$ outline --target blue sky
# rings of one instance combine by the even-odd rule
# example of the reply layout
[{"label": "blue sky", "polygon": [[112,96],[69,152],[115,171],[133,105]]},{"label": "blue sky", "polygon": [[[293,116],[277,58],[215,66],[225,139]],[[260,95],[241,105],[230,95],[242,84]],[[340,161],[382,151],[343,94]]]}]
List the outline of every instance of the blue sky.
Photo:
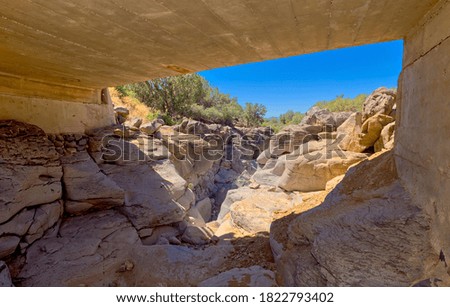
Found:
[{"label": "blue sky", "polygon": [[362,93],[369,93],[381,86],[396,87],[402,63],[403,45],[402,41],[391,42],[340,49],[280,59],[204,71],[199,74],[208,80],[212,86],[219,88],[221,92],[226,93],[238,98],[239,103],[243,105],[246,102],[261,103],[265,105],[268,111],[266,117],[277,116],[289,110],[305,112],[317,101],[334,99],[337,95],[343,94],[347,97],[353,97]]}]

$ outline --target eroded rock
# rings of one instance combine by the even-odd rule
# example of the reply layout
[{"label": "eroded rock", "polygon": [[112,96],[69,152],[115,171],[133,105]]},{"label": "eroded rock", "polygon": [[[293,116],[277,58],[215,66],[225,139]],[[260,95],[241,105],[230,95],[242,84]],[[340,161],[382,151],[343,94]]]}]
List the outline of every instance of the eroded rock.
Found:
[{"label": "eroded rock", "polygon": [[2,261],[0,261],[0,287],[14,287],[13,283],[12,283],[10,274],[7,264]]},{"label": "eroded rock", "polygon": [[[436,267],[436,262],[439,257],[439,251],[434,250],[429,236],[430,226],[429,216],[413,200],[409,192],[405,190],[398,178],[392,153],[388,152],[361,163],[350,170],[344,178],[326,198],[323,204],[298,216],[290,222],[285,230],[289,232],[288,242],[284,246],[285,250],[277,258],[277,267],[278,281],[285,286],[409,286],[435,273],[426,271],[428,267]],[[282,249],[275,247],[279,254]],[[445,263],[440,268],[445,271]]]},{"label": "eroded rock", "polygon": [[254,266],[247,268],[237,268],[221,273],[218,275],[201,282],[198,286],[203,287],[272,287],[277,286],[275,279],[275,274],[271,271],[263,268],[259,266]]}]

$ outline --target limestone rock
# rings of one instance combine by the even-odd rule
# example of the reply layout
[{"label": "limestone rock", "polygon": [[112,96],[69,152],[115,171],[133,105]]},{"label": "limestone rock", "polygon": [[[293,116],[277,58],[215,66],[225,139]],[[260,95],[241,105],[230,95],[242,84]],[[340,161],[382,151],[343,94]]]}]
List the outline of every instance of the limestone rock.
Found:
[{"label": "limestone rock", "polygon": [[119,114],[125,117],[127,117],[129,114],[130,113],[128,109],[124,107],[118,107],[114,108],[115,113]]},{"label": "limestone rock", "polygon": [[257,190],[252,189],[248,187],[242,187],[242,188],[230,190],[228,191],[224,200],[222,203],[218,217],[218,221],[225,217],[225,215],[229,213],[230,208],[232,204],[245,198],[246,197],[251,195],[257,192]]},{"label": "limestone rock", "polygon": [[16,236],[8,235],[0,237],[0,259],[2,259],[14,253],[19,244],[20,240],[20,238]]},{"label": "limestone rock", "polygon": [[385,126],[394,121],[392,117],[382,114],[378,114],[371,117],[364,122],[361,129],[361,136],[359,142],[362,146],[368,147],[373,146],[380,136],[382,131]]},{"label": "limestone rock", "polygon": [[177,222],[182,220],[185,214],[185,210],[176,200],[183,196],[186,191],[186,181],[178,175],[174,167],[168,160],[155,162],[151,164],[129,165],[120,166],[114,165],[102,165],[102,169],[119,187],[125,191],[125,205],[119,208],[123,213],[129,217],[134,226],[138,229],[165,225]]},{"label": "limestone rock", "polygon": [[375,115],[380,114],[389,115],[392,110],[396,100],[396,94],[395,90],[391,90],[383,87],[376,90],[368,97],[364,103],[363,110],[363,121],[365,121],[369,118]]},{"label": "limestone rock", "polygon": [[124,124],[127,119],[129,115],[129,111],[127,108],[123,107],[117,107],[113,109],[115,110],[114,111],[116,116],[116,120],[118,124]]},{"label": "limestone rock", "polygon": [[140,130],[144,133],[148,135],[152,135],[156,133],[164,124],[164,121],[161,119],[156,119],[151,122],[140,126]]},{"label": "limestone rock", "polygon": [[270,144],[269,151],[270,153],[269,158],[277,157],[285,153],[291,153],[298,149],[301,145],[315,140],[315,141],[319,140],[318,134],[323,131],[323,127],[319,125],[290,125],[285,127],[277,134],[271,139]]},{"label": "limestone rock", "polygon": [[286,168],[279,182],[279,187],[287,191],[298,191],[307,192],[320,190],[324,190],[328,181],[333,178],[344,174],[350,166],[367,158],[364,154],[348,152],[322,150],[299,156],[297,159],[286,162]]},{"label": "limestone rock", "polygon": [[[285,229],[277,232],[290,232],[283,249],[277,248],[278,253],[277,262],[278,281],[284,286],[408,286],[433,275],[427,268],[435,267],[439,257],[439,250],[434,250],[428,234],[431,227],[429,217],[413,200],[410,193],[404,188],[398,179],[395,163],[391,153],[387,152],[359,164],[350,170],[339,184],[326,198],[323,204],[294,218]],[[438,266],[445,272],[445,265],[442,261]]]},{"label": "limestone rock", "polygon": [[210,130],[208,125],[199,121],[194,120],[190,119],[185,119],[181,124],[179,130],[180,132],[188,134],[197,135],[204,135],[212,132]]},{"label": "limestone rock", "polygon": [[142,124],[142,122],[143,122],[141,118],[134,118],[128,121],[127,122],[127,126],[132,127],[130,128],[135,128],[139,129]]},{"label": "limestone rock", "polygon": [[334,126],[335,122],[333,114],[329,110],[325,109],[321,109],[318,107],[313,107],[309,110],[308,110],[305,116],[302,120],[300,124],[301,125],[313,125],[324,126],[329,125]]},{"label": "limestone rock", "polygon": [[0,261],[0,287],[14,287],[13,282],[12,284],[11,278],[8,267],[3,261]]},{"label": "limestone rock", "polygon": [[237,268],[221,273],[218,275],[201,282],[198,286],[203,287],[273,287],[277,286],[275,279],[275,274],[271,271],[263,268],[259,266],[254,266],[247,268]]},{"label": "limestone rock", "polygon": [[210,198],[206,198],[200,201],[195,204],[196,209],[197,209],[203,218],[205,222],[209,222],[211,218],[212,208],[212,204]]},{"label": "limestone rock", "polygon": [[7,222],[3,224],[0,224],[0,237],[4,235],[12,234],[16,236],[21,237],[25,235],[33,222],[33,217],[34,219],[36,208],[24,208],[21,212],[17,214],[11,219]]},{"label": "limestone rock", "polygon": [[393,139],[395,127],[395,122],[392,122],[384,127],[380,134],[380,135],[379,139],[375,142],[374,147],[376,153],[385,149],[389,150],[393,148],[393,142],[391,142]]},{"label": "limestone rock", "polygon": [[171,226],[161,226],[159,227],[153,228],[150,235],[146,235],[146,231],[139,231],[139,235],[141,238],[143,244],[146,245],[153,245],[157,244],[162,245],[163,239],[165,239],[169,244],[169,238],[174,237],[176,237],[181,234],[178,228]]},{"label": "limestone rock", "polygon": [[36,209],[31,226],[28,230],[24,240],[27,244],[31,244],[35,241],[43,236],[45,232],[56,224],[60,219],[63,214],[63,206],[61,200],[53,203],[40,206]]},{"label": "limestone rock", "polygon": [[332,112],[327,109],[321,109],[316,106],[308,110],[305,116],[301,121],[300,125],[315,125],[323,127],[328,125],[334,129],[340,126],[351,114],[351,112]]},{"label": "limestone rock", "polygon": [[194,286],[204,280],[216,275],[219,269],[223,266],[227,256],[233,248],[229,246],[211,246],[203,250],[195,250],[184,246],[164,245],[145,246],[141,244],[138,234],[126,217],[114,210],[106,210],[92,213],[78,217],[70,217],[62,223],[58,237],[44,238],[31,245],[26,256],[26,262],[18,277],[20,286],[171,286]]},{"label": "limestone rock", "polygon": [[213,236],[213,234],[211,230],[207,227],[201,227],[193,225],[188,225],[181,238],[182,241],[195,245],[203,245],[208,244]]},{"label": "limestone rock", "polygon": [[24,208],[52,202],[58,200],[62,194],[61,180],[62,172],[58,155],[52,142],[50,141],[42,130],[35,126],[14,121],[0,121],[0,190],[2,194],[0,200],[0,224],[7,221]]},{"label": "limestone rock", "polygon": [[230,183],[234,181],[239,175],[237,172],[232,169],[220,169],[220,170],[215,176],[214,180],[218,183]]},{"label": "limestone rock", "polygon": [[63,179],[67,200],[69,201],[66,207],[69,214],[79,214],[89,210],[97,209],[98,210],[111,208],[117,206],[123,205],[124,201],[124,191],[112,180],[105,175],[86,152],[81,152],[71,156],[62,158],[63,172],[64,172]]},{"label": "limestone rock", "polygon": [[250,234],[254,234],[262,232],[269,232],[270,226],[277,212],[287,211],[298,205],[302,202],[301,196],[295,193],[288,194],[280,191],[278,192],[272,192],[265,189],[260,189],[250,195],[245,196],[243,199],[232,204],[230,208],[230,212],[231,222],[237,227]]},{"label": "limestone rock", "polygon": [[362,121],[363,116],[361,112],[356,112],[351,115],[337,130],[338,135],[337,138],[339,142],[339,145],[342,150],[348,151],[361,152],[365,150],[358,144],[359,138],[361,131],[363,122]]},{"label": "limestone rock", "polygon": [[194,192],[190,189],[188,187],[185,192],[181,197],[177,199],[177,202],[187,211],[189,210],[194,203],[195,201],[195,196]]}]

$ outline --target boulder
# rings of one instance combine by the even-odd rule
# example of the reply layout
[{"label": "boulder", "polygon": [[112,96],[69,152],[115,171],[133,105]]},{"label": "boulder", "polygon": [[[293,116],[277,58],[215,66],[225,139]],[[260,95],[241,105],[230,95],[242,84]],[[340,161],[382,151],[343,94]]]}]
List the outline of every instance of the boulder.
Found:
[{"label": "boulder", "polygon": [[306,192],[324,190],[328,181],[333,178],[344,174],[350,166],[367,158],[367,155],[358,153],[348,152],[344,152],[337,150],[324,149],[326,150],[317,151],[300,156],[294,160],[286,161],[285,170],[279,181],[278,186],[287,191],[297,191]]},{"label": "boulder", "polygon": [[28,250],[25,264],[17,278],[19,286],[140,286],[144,287],[155,286],[194,286],[215,275],[223,267],[228,256],[232,250],[232,246],[210,246],[201,251],[184,246],[164,245],[156,245],[148,246],[142,245],[137,232],[125,216],[114,210],[106,210],[90,213],[84,216],[70,217],[61,224],[58,237],[44,238],[35,242]]},{"label": "boulder", "polygon": [[333,130],[340,126],[352,113],[350,112],[332,112],[327,109],[322,109],[319,107],[315,106],[308,110],[304,117],[300,123],[300,125],[314,125],[322,127],[329,126]]},{"label": "boulder", "polygon": [[392,111],[396,101],[396,91],[382,87],[374,91],[364,102],[362,116],[363,114],[363,121],[365,121],[369,118],[377,114],[390,115],[391,111]]},{"label": "boulder", "polygon": [[[211,131],[208,125],[202,122],[190,119],[184,119],[180,125],[178,129],[179,132],[187,134],[196,135],[203,135],[211,133]],[[218,127],[211,127],[215,129]]]},{"label": "boulder", "polygon": [[17,236],[10,235],[7,235],[0,237],[0,259],[2,259],[14,253],[18,246],[20,242],[20,238]]},{"label": "boulder", "polygon": [[252,194],[257,193],[257,190],[252,189],[248,187],[242,187],[238,189],[234,189],[227,191],[226,196],[224,200],[221,205],[220,211],[218,216],[218,220],[220,220],[226,216],[229,212],[230,208],[232,204],[245,198]]},{"label": "boulder", "polygon": [[362,121],[363,115],[359,112],[355,112],[339,127],[337,129],[339,145],[341,149],[347,151],[362,152],[361,147],[358,143],[360,132],[361,134]]},{"label": "boulder", "polygon": [[392,117],[382,114],[377,114],[369,118],[362,124],[360,124],[361,116],[358,112],[351,116],[347,122],[342,125],[342,129],[338,130],[339,135],[338,138],[340,148],[347,151],[358,152],[363,152],[374,145],[379,138],[384,127],[394,121]]},{"label": "boulder", "polygon": [[285,153],[290,153],[298,149],[302,144],[307,143],[311,141],[315,141],[319,140],[318,134],[323,131],[323,127],[318,125],[305,125],[301,126],[297,125],[290,125],[285,127],[277,134],[271,139],[269,150],[270,154],[269,157],[277,157]]},{"label": "boulder", "polygon": [[182,241],[193,245],[204,245],[210,243],[212,238],[214,234],[213,233],[208,227],[204,226],[204,227],[193,225],[188,225],[183,234],[181,238]]},{"label": "boulder", "polygon": [[116,120],[118,124],[122,124],[125,123],[129,115],[129,111],[127,108],[123,107],[116,107],[115,109],[114,107],[115,117],[116,115]]},{"label": "boulder", "polygon": [[393,142],[395,126],[395,122],[386,125],[381,132],[380,135],[379,139],[375,142],[374,146],[375,152],[378,152],[383,150],[384,149],[389,150],[393,148]]},{"label": "boulder", "polygon": [[56,152],[55,147],[42,130],[35,126],[10,120],[11,121],[0,121],[0,190],[2,194],[0,200],[0,224],[6,222],[23,209],[29,207],[53,202],[61,198],[62,194],[62,188],[61,183],[62,171],[59,160],[59,154]]},{"label": "boulder", "polygon": [[194,203],[196,198],[194,193],[191,189],[187,188],[185,192],[177,201],[186,211],[188,211]]},{"label": "boulder", "polygon": [[151,229],[151,233],[146,229],[139,231],[139,235],[143,244],[146,245],[163,245],[170,244],[169,240],[180,235],[180,232],[178,228],[171,226],[160,226],[155,228]]},{"label": "boulder", "polygon": [[141,118],[133,118],[129,120],[126,123],[126,125],[130,127],[130,128],[134,128],[139,129],[142,124],[142,122],[143,122]]},{"label": "boulder", "polygon": [[152,135],[156,133],[164,124],[164,121],[161,119],[156,119],[151,122],[140,126],[140,130],[144,133],[148,135]]},{"label": "boulder", "polygon": [[210,198],[204,198],[204,199],[200,201],[195,204],[195,207],[199,212],[205,222],[209,222],[211,218],[212,208],[212,204]]},{"label": "boulder", "polygon": [[275,279],[275,275],[272,271],[265,269],[260,266],[254,266],[246,268],[235,268],[225,272],[221,273],[202,282],[197,285],[200,287],[273,287],[277,286]]},{"label": "boulder", "polygon": [[63,214],[64,209],[61,200],[53,203],[40,206],[36,209],[30,228],[28,230],[24,240],[27,244],[31,244],[35,241],[43,237],[46,231],[55,225],[59,221]]},{"label": "boulder", "polygon": [[421,209],[421,204],[414,203],[410,193],[404,187],[398,178],[393,154],[388,152],[374,156],[349,170],[344,178],[328,196],[320,206],[299,215],[289,216],[291,222],[283,223],[277,222],[277,226],[284,229],[273,229],[273,232],[283,233],[288,232],[283,243],[278,240],[277,259],[277,279],[282,286],[300,286],[304,287],[323,286],[409,286],[431,277],[439,277],[443,285],[448,284],[449,279],[445,262],[442,257],[442,250],[433,248],[433,239],[430,235],[431,220],[427,212]]},{"label": "boulder", "polygon": [[128,109],[124,107],[115,107],[114,110],[115,113],[120,115],[126,118],[129,114],[130,113]]},{"label": "boulder", "polygon": [[56,202],[35,207],[24,209],[10,220],[4,224],[0,224],[0,239],[3,243],[0,249],[0,254],[4,254],[0,258],[4,257],[6,254],[10,254],[14,252],[20,241],[21,241],[21,248],[27,247],[30,244],[44,236],[47,230],[53,227],[59,222],[63,212],[63,206],[61,201],[56,201]]},{"label": "boulder", "polygon": [[13,283],[12,283],[10,274],[7,264],[2,261],[0,261],[0,287],[14,287]]},{"label": "boulder", "polygon": [[290,194],[280,191],[270,191],[267,189],[259,189],[246,196],[241,200],[233,203],[230,208],[230,216],[232,224],[236,227],[243,230],[247,233],[252,234],[263,232],[269,232],[270,228],[270,225],[275,218],[277,213],[290,210],[291,209],[302,202],[301,196],[296,193],[290,193]]},{"label": "boulder", "polygon": [[393,122],[394,120],[393,118],[387,115],[382,114],[378,114],[371,117],[364,122],[361,129],[361,133],[359,141],[359,144],[367,148],[373,146],[379,138],[384,127],[388,124]]},{"label": "boulder", "polygon": [[334,112],[333,114],[335,121],[335,127],[338,128],[352,115],[352,112]]},{"label": "boulder", "polygon": [[80,214],[89,210],[101,210],[123,205],[125,196],[124,192],[112,179],[107,177],[100,169],[97,164],[93,161],[87,152],[80,152],[72,156],[62,157],[63,173],[64,171],[63,180],[67,201],[66,210],[69,214]]},{"label": "boulder", "polygon": [[220,169],[220,170],[215,176],[214,181],[217,183],[223,183],[221,184],[228,183],[232,183],[239,175],[237,172],[232,169]]},{"label": "boulder", "polygon": [[150,164],[126,165],[120,166],[107,164],[101,165],[102,170],[125,192],[125,204],[119,208],[130,220],[137,229],[146,228],[170,224],[183,220],[185,213],[185,209],[176,200],[182,197],[186,191],[186,181],[178,175],[173,165],[169,160],[154,162]]},{"label": "boulder", "polygon": [[310,125],[325,126],[329,125],[331,126],[335,126],[335,120],[332,112],[331,112],[327,109],[321,109],[318,107],[312,107],[310,110],[309,109],[300,123],[300,125]]}]

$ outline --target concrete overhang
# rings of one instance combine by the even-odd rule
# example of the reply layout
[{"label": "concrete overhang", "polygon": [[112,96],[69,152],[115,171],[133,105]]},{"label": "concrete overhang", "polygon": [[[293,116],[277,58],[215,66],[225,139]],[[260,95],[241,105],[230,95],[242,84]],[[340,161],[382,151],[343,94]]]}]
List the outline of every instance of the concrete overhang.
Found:
[{"label": "concrete overhang", "polygon": [[0,16],[0,92],[15,89],[13,95],[18,91],[34,93],[43,83],[73,88],[69,91],[62,89],[70,97],[80,97],[84,102],[96,93],[89,90],[182,73],[193,72],[219,67],[278,58],[336,48],[400,39],[404,37],[426,12],[436,4],[439,0],[72,0],[0,0],[1,9]]}]

